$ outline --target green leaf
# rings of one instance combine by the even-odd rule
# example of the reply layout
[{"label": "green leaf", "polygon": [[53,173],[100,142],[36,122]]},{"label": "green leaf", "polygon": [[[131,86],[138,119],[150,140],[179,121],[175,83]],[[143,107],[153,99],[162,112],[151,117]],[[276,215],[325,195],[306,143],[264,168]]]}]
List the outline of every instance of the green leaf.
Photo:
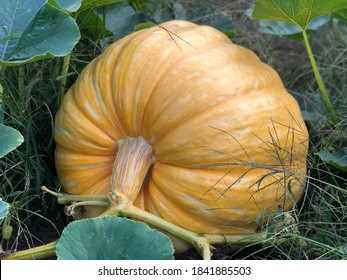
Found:
[{"label": "green leaf", "polygon": [[215,12],[208,8],[197,8],[188,13],[187,15],[188,19],[198,24],[211,26],[223,32],[228,36],[230,37],[234,35],[235,33],[235,29],[231,16],[226,13],[222,12]]},{"label": "green leaf", "polygon": [[91,9],[95,7],[110,5],[111,4],[124,1],[125,0],[83,0],[82,3],[81,8],[80,6],[79,12],[83,12],[82,11]]},{"label": "green leaf", "polygon": [[109,216],[110,217],[79,220],[71,223],[65,228],[56,246],[56,252],[59,260],[173,260],[173,246],[169,238],[164,234],[150,228],[147,225],[124,218]]},{"label": "green leaf", "polygon": [[313,19],[318,17],[332,12],[342,8],[347,7],[347,0],[257,0],[255,6],[254,11],[252,15],[253,19],[259,19],[279,21],[297,25],[304,31]]},{"label": "green leaf", "polygon": [[7,217],[9,210],[9,204],[6,202],[1,199],[3,198],[0,198],[0,220],[5,219],[3,218]]},{"label": "green leaf", "polygon": [[69,12],[74,12],[79,11],[77,10],[81,7],[82,1],[83,0],[56,0],[56,1],[62,9],[63,9]]},{"label": "green leaf", "polygon": [[[301,34],[301,32],[300,28],[295,25],[282,22],[264,20],[260,20],[259,25],[259,30],[263,33],[273,35],[284,36],[293,37],[293,35],[297,35]],[[325,15],[327,16],[322,16],[312,20],[306,30],[309,32],[315,31],[315,30],[329,22],[330,18],[330,16]]]},{"label": "green leaf", "polygon": [[326,109],[323,102],[321,95],[316,92],[304,92],[300,93],[296,92],[290,92],[294,96],[300,107],[302,115],[304,120],[309,123],[309,126],[313,128],[318,129],[326,125],[329,120],[323,117],[324,112],[325,113]]},{"label": "green leaf", "polygon": [[159,23],[174,19],[174,15],[170,1],[166,0],[149,0],[145,1],[142,1],[144,2],[140,4],[141,8],[140,10],[147,18],[147,19],[156,23]]},{"label": "green leaf", "polygon": [[[281,36],[285,36],[292,39],[302,39],[301,29],[296,25],[284,22],[275,21],[271,20],[259,20],[259,31],[266,34]],[[314,19],[309,24],[306,29],[308,33],[312,32],[330,21],[330,15],[325,15]],[[252,7],[246,10],[246,15],[251,18],[254,10],[254,5]]]},{"label": "green leaf", "polygon": [[79,14],[78,20],[79,24],[84,26],[88,31],[96,40],[98,39],[102,39],[109,36],[114,35],[111,31],[106,28],[105,23],[101,17],[92,9],[90,10],[86,10]]},{"label": "green leaf", "polygon": [[20,133],[20,132],[13,128],[0,124],[0,158],[12,151],[20,145],[24,140],[23,136]]},{"label": "green leaf", "polygon": [[339,10],[333,13],[332,12],[333,17],[337,18],[339,21],[344,23],[347,24],[347,8],[341,10]]},{"label": "green leaf", "polygon": [[[289,24],[289,23],[270,20],[259,20],[259,31],[266,34],[281,36],[285,36],[294,39],[302,39],[301,33],[301,29],[297,26],[293,24]],[[306,30],[309,32],[315,31],[316,30],[330,21],[330,15],[325,15],[314,19],[311,21]],[[254,6],[246,10],[246,15],[251,18],[254,10]]]},{"label": "green leaf", "polygon": [[0,10],[0,65],[15,65],[55,56],[64,56],[68,54],[79,40],[80,36],[79,30],[75,20],[63,11],[42,0],[31,1],[19,0],[14,1],[10,0],[0,0],[1,9]]},{"label": "green leaf", "polygon": [[104,23],[107,29],[111,31],[114,35],[112,39],[117,40],[133,32],[135,26],[144,20],[143,14],[135,10],[125,1],[117,3],[103,7],[98,7],[94,9],[94,10],[99,17],[104,19]]},{"label": "green leaf", "polygon": [[187,10],[179,3],[175,2],[174,4],[173,2],[172,8],[174,16],[175,19],[179,19],[186,20],[187,18]]},{"label": "green leaf", "polygon": [[344,148],[337,152],[333,153],[330,152],[326,149],[324,149],[319,152],[318,151],[318,156],[325,162],[341,170],[346,171],[347,171],[347,147],[344,147]]}]

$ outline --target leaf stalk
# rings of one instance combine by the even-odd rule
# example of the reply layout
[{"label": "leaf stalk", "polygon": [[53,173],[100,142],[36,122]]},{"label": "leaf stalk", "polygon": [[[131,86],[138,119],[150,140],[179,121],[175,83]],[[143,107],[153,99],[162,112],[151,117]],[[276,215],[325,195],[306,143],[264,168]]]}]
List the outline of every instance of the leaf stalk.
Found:
[{"label": "leaf stalk", "polygon": [[331,121],[336,125],[339,121],[338,117],[332,104],[329,97],[328,91],[327,91],[322,79],[315,60],[310,44],[308,38],[307,33],[305,29],[302,29],[302,33],[305,46],[307,52],[310,60],[317,83],[322,95],[323,99],[323,100],[329,111]]},{"label": "leaf stalk", "polygon": [[67,74],[69,70],[69,66],[71,58],[71,53],[65,56],[64,56],[62,68],[61,73],[62,78],[60,88],[60,94],[58,97],[58,101],[57,108],[59,108],[61,104],[66,90],[67,82]]}]

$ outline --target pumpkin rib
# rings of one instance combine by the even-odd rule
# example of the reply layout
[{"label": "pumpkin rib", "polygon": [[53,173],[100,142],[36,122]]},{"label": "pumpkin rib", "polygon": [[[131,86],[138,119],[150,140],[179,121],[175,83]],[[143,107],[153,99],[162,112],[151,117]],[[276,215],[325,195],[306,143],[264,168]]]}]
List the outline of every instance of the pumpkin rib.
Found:
[{"label": "pumpkin rib", "polygon": [[[194,183],[194,177],[190,182],[186,181],[183,185],[183,174],[195,174],[195,172],[185,168],[170,166],[160,163],[160,168],[157,166],[151,176],[149,186],[147,186],[152,207],[147,207],[148,201],[145,210],[152,212],[154,207],[157,212],[162,214],[164,219],[168,220],[185,228],[190,228],[198,232],[214,233],[211,229],[215,227],[214,223],[218,223],[217,214],[220,213],[219,219],[224,220],[225,227],[222,231],[226,234],[245,234],[244,230],[240,230],[235,224],[242,224],[242,220],[248,222],[258,220],[258,215],[264,211],[264,205],[272,205],[271,201],[277,201],[283,203],[281,198],[285,192],[279,194],[274,199],[271,189],[276,188],[274,184],[278,179],[282,180],[281,176],[273,179],[270,176],[269,183],[274,182],[265,189],[261,189],[257,190],[258,186],[254,182],[248,186],[244,183],[238,183],[225,191],[226,186],[222,182],[227,178],[223,178],[222,172],[200,171],[200,175],[195,176],[201,180],[201,175],[212,182],[209,190],[202,195],[198,195],[197,191],[201,192],[200,186]],[[200,226],[196,223],[192,226],[191,221],[185,220],[178,221],[179,218],[185,219],[187,215],[193,217],[197,215],[194,211],[198,211],[201,222]],[[171,188],[173,185],[178,186],[190,186],[190,191],[187,197],[183,196],[186,192],[180,187],[179,190]],[[188,197],[195,197],[201,204],[196,208]],[[176,172],[170,171],[162,171],[163,166],[180,170]],[[258,174],[259,180],[263,175],[261,170],[253,169],[252,173]],[[177,180],[173,174],[180,174],[180,181],[177,185]],[[237,182],[240,171],[234,170],[237,174],[236,179],[231,180]],[[211,196],[212,191],[219,195],[215,198],[206,196]],[[242,203],[236,200],[241,198],[245,201]],[[185,211],[183,216],[178,214],[181,211]],[[285,206],[286,210],[291,204],[291,202]],[[229,222],[229,217],[232,217],[233,223]],[[299,186],[293,186],[293,192]],[[233,206],[233,199],[238,206]],[[179,205],[180,210],[177,210],[175,205]],[[160,182],[167,182],[168,185],[164,185]],[[239,216],[240,221],[237,221],[236,216]],[[201,182],[201,187],[206,185]],[[221,204],[221,199],[226,201]],[[254,229],[254,224],[249,227]],[[230,173],[231,179],[234,175]],[[216,183],[220,184],[220,186],[214,185]],[[207,219],[208,215],[212,218]],[[263,216],[266,217],[266,211]],[[248,188],[252,186],[252,190]],[[218,182],[221,178],[223,180]],[[230,227],[226,226],[228,223]],[[244,179],[249,180],[245,177]]]},{"label": "pumpkin rib", "polygon": [[[114,158],[107,156],[99,156],[83,154],[79,154],[65,149],[65,148],[58,146],[56,150],[56,167],[59,178],[64,178],[61,183],[63,184],[66,191],[73,194],[77,194],[81,193],[80,189],[83,189],[84,194],[92,194],[101,192],[104,192],[100,190],[96,191],[99,187],[101,181],[106,180],[108,181],[108,187],[110,190],[110,183],[109,185],[110,178],[112,171],[113,166]],[[64,181],[69,181],[69,174],[72,174],[74,178],[83,172],[88,174],[83,176],[84,178],[88,177],[88,180],[83,180],[87,183],[83,183],[80,179],[79,182],[78,189],[74,186],[70,186]],[[108,170],[108,172],[104,172],[104,175],[101,177],[94,176],[95,172],[98,176],[99,173],[98,170]],[[60,175],[64,173],[64,177]]]},{"label": "pumpkin rib", "polygon": [[[164,75],[175,65],[180,62],[181,59],[185,57],[183,51],[178,49],[176,45],[172,45],[167,50],[171,55],[176,53],[175,58],[170,57],[171,65],[164,71],[160,71],[160,73],[156,72],[156,80],[159,81],[161,76]],[[127,59],[128,52],[133,53],[141,52],[139,51],[137,50],[142,48],[141,53],[144,53],[143,47],[139,47],[141,46],[146,45],[146,40],[140,44],[136,44],[136,38],[139,42],[143,37],[148,37],[146,33],[144,36],[141,32],[138,36],[134,37],[133,48],[127,47],[119,56],[118,63],[121,63],[121,59]],[[147,67],[145,63],[153,63],[153,59],[149,59],[154,55],[156,59],[156,54],[158,49],[162,48],[162,44],[158,45],[156,44],[154,48],[150,45],[151,46],[146,47],[146,51],[150,51],[146,55],[146,62],[141,61],[140,67],[144,68],[151,69],[151,67]],[[146,93],[147,97],[146,99],[145,106],[141,115],[144,115],[147,110],[147,106],[157,84],[152,82],[151,85],[152,90],[149,91],[149,93]],[[130,136],[135,137],[142,133],[139,129],[138,133],[133,132],[129,134]],[[128,103],[127,107],[123,104],[122,108],[125,110],[130,107]],[[159,33],[165,34],[166,31],[158,29]],[[116,81],[115,84],[121,87],[120,83]],[[125,126],[128,128],[131,125],[127,123]],[[128,64],[132,63],[132,56]],[[137,71],[141,72],[138,68],[133,66],[133,68],[137,68]],[[118,90],[119,93],[125,93],[121,91],[123,90]],[[143,127],[142,124],[140,122],[139,127]],[[143,95],[144,95],[142,90],[141,99]],[[133,121],[136,121],[136,117],[135,116]],[[123,82],[122,78],[119,82]],[[134,114],[137,112],[135,108]],[[133,126],[137,123],[133,122]],[[117,92],[114,96],[117,97]],[[132,82],[133,85],[137,83]],[[122,121],[124,126],[124,121]],[[141,81],[141,77],[140,79],[139,81]],[[190,30],[187,31],[191,32]],[[162,51],[161,54],[162,56]],[[123,114],[126,115],[128,114]]]},{"label": "pumpkin rib", "polygon": [[[118,72],[119,72],[117,67],[120,67],[124,60],[127,62],[126,65],[133,63],[132,57],[128,58],[128,53],[135,53],[143,48],[143,45],[139,44],[136,44],[136,40],[140,41],[145,40],[148,36],[149,30],[143,30],[136,33],[136,36],[133,37],[131,42],[125,47],[123,49],[119,54],[117,60],[116,66],[112,71],[116,80],[113,84],[117,84],[117,87],[121,87],[121,85],[124,81],[123,77],[127,76],[126,74],[119,76]],[[115,100],[120,93],[123,97],[125,92],[119,89],[113,92],[113,101],[117,109],[119,106],[116,104],[124,104],[118,101],[121,99]],[[123,127],[127,127],[127,135],[134,137],[139,136],[140,132],[136,133],[130,133],[129,126],[125,120],[127,118],[123,117],[121,120]],[[125,111],[120,111],[119,114],[122,115],[127,115],[125,112],[130,106],[121,106],[121,109],[124,109]],[[143,62],[143,65],[139,65],[144,69],[146,66]],[[137,71],[140,72],[138,68],[136,66]],[[118,82],[117,78],[121,78]],[[136,84],[133,82],[132,80],[132,84]],[[127,92],[130,90],[126,90]],[[140,126],[141,128],[141,123]]]},{"label": "pumpkin rib", "polygon": [[[247,221],[244,226],[241,222],[247,220],[242,214],[241,210],[236,209],[232,209],[233,215],[229,214],[233,219],[235,224],[239,224],[239,226],[231,225],[228,226],[228,220],[219,217],[218,211],[224,213],[231,209],[225,208],[199,208],[199,209],[182,207],[176,200],[166,196],[166,191],[161,190],[152,183],[149,193],[149,197],[152,207],[148,207],[146,203],[146,210],[154,214],[159,213],[162,218],[172,223],[195,232],[202,232],[210,234],[217,234],[221,227],[223,228],[223,234],[242,234],[254,232],[259,225],[251,225],[250,229],[246,228]],[[214,218],[208,219],[201,217],[206,217],[209,211],[209,216]],[[239,220],[235,217],[239,215]],[[161,207],[165,204],[165,208]],[[196,219],[197,216],[201,218]]]},{"label": "pumpkin rib", "polygon": [[[83,154],[96,155],[100,154],[103,155],[111,155],[113,150],[102,148],[102,146],[93,144],[88,141],[89,142],[79,140],[76,136],[65,130],[63,132],[62,130],[57,128],[55,131],[55,133],[60,136],[55,136],[56,142],[60,141],[60,145],[70,151],[76,151],[85,153]],[[75,145],[69,147],[63,144],[64,143],[75,142],[73,141],[77,141]],[[68,140],[64,138],[66,138],[67,136]]]},{"label": "pumpkin rib", "polygon": [[[153,95],[156,90],[156,89],[159,85],[161,81],[161,79],[157,79],[159,80],[154,84],[148,99],[148,101],[144,109],[143,115],[144,117],[147,113],[148,115],[149,105],[150,103]],[[165,76],[173,70],[171,69],[175,67],[175,64],[173,64],[171,68],[166,69],[166,71],[162,73],[161,77],[163,77]],[[144,122],[145,124],[145,118],[142,118],[142,120],[141,127],[143,128],[145,127]],[[178,63],[183,60],[183,57],[180,57],[180,59],[178,59],[177,58],[176,63]],[[144,132],[142,131],[141,131],[142,133]],[[153,144],[152,142],[151,144]]]},{"label": "pumpkin rib", "polygon": [[[133,42],[133,45],[135,45],[133,49],[130,49],[130,46],[127,46],[124,51],[127,52],[132,52],[136,53],[136,51],[138,47],[139,44],[135,44],[135,42]],[[140,34],[132,38],[135,40],[138,39],[139,41],[142,37],[147,37],[147,35],[145,36],[141,33],[138,33]],[[118,61],[117,63],[119,64],[121,59],[124,57],[122,56],[126,57],[126,53],[125,55],[124,52],[121,52],[118,57]],[[130,136],[136,137],[137,135],[141,133],[140,131],[137,133],[130,133]],[[176,58],[176,63],[182,58],[180,57],[179,56],[177,60]],[[117,72],[117,69],[113,69],[115,70],[110,70],[113,72]],[[124,109],[129,107],[131,106],[122,106]],[[151,93],[150,93],[148,99],[147,97],[148,101],[151,97]],[[151,53],[155,52],[158,49],[154,49]],[[128,130],[129,124],[128,124],[124,126],[126,126]],[[175,52],[177,49],[175,45],[174,44]],[[155,84],[152,84],[152,88],[154,88]],[[122,123],[125,124],[124,122],[124,118],[123,117]],[[116,104],[119,102],[115,101],[113,102]],[[114,83],[119,85],[119,84],[118,82]],[[117,95],[118,94],[113,95],[116,97]],[[146,111],[146,107],[145,109],[142,111]],[[181,51],[179,51],[180,53],[181,55]],[[142,66],[140,67],[144,67],[146,66]],[[118,92],[122,92],[121,90]],[[227,38],[226,35],[225,38]],[[162,74],[165,75],[165,73]],[[121,82],[123,81],[121,80],[120,80]],[[145,103],[148,104],[148,103],[149,102]],[[169,68],[168,71],[170,70]],[[143,112],[142,115],[144,114]],[[141,123],[140,126],[141,128]]]},{"label": "pumpkin rib", "polygon": [[[102,195],[109,192],[110,190],[109,177],[110,177],[112,172],[111,171],[108,175],[103,178],[99,180],[94,182],[88,189],[84,190],[84,194],[95,195]],[[79,194],[81,193],[77,193],[75,194]],[[91,190],[90,192],[88,191]]]},{"label": "pumpkin rib", "polygon": [[[98,122],[93,118],[92,118],[87,114],[86,114],[84,110],[84,106],[82,107],[78,101],[76,94],[72,94],[73,97],[75,101],[75,108],[76,112],[78,110],[80,115],[82,115],[91,123],[87,126],[91,125],[94,127],[93,130],[93,131],[98,130],[102,133],[110,140],[114,143],[114,147],[115,145],[115,137],[109,133],[110,131],[111,130],[101,129],[100,126],[100,122]],[[95,137],[91,138],[90,138],[93,143],[94,138]]]},{"label": "pumpkin rib", "polygon": [[[112,166],[107,169],[103,167],[93,168],[93,172],[91,174],[90,170],[83,170],[83,172],[74,170],[67,172],[64,169],[64,180],[61,181],[64,187],[65,191],[71,194],[87,194],[104,193],[105,189],[99,187],[100,182],[104,182],[107,187],[107,194],[110,190],[109,177],[111,176],[112,170]],[[70,175],[74,179],[77,175],[79,178],[83,178],[83,180],[79,179],[78,181],[70,179]]]},{"label": "pumpkin rib", "polygon": [[[122,130],[120,125],[117,125],[113,120],[119,117],[109,111],[103,99],[104,94],[100,91],[98,83],[93,82],[93,78],[87,85],[84,84],[85,79],[75,84],[81,88],[75,88],[73,95],[76,102],[81,112],[83,112],[88,119],[97,126],[102,126],[101,129],[110,139],[116,140],[122,138],[125,134]],[[96,77],[96,71],[98,64],[98,60],[94,60],[92,64],[88,66],[83,70],[87,72],[82,75],[87,75],[92,77]],[[97,112],[90,113],[86,105],[79,102],[78,101],[83,98],[84,100],[86,97],[85,90],[90,90],[90,96],[89,100],[91,100],[89,109],[90,107]],[[83,93],[81,97],[77,95],[79,92]],[[99,114],[103,114],[100,117]],[[82,81],[84,83],[81,85]],[[97,117],[95,116],[97,113]]]},{"label": "pumpkin rib", "polygon": [[[228,94],[211,104],[206,105],[198,107],[193,112],[191,104],[187,103],[180,107],[190,107],[189,114],[181,118],[173,123],[173,121],[165,127],[165,133],[162,132],[163,135],[158,136],[156,132],[146,132],[152,135],[145,135],[146,139],[154,146],[159,142],[161,138],[162,138],[173,130],[182,123],[188,122],[191,117],[194,117],[198,114],[204,114],[204,110],[213,110],[213,106],[218,106],[224,102],[228,102],[228,100],[238,98],[236,90],[235,89],[235,93]],[[197,92],[193,95],[188,92],[185,94],[181,93],[176,97],[175,93],[176,87],[173,90],[169,89],[171,94],[170,95],[171,101],[163,106],[161,106],[160,110],[156,109],[155,101],[151,102],[150,99],[147,106],[147,110],[153,115],[153,109],[156,110],[155,117],[152,117],[152,120],[148,120],[147,116],[145,114],[143,121],[143,126],[153,128],[156,124],[158,122],[162,121],[164,115],[171,117],[171,116],[167,109],[172,103],[177,103],[176,99],[184,95],[184,98],[188,99],[188,95],[191,100],[198,100],[201,102],[201,96],[206,100],[209,94],[204,87],[201,92]],[[251,98],[250,94],[255,95],[255,91],[267,86],[266,84],[258,85],[258,88],[254,88],[254,84],[251,79],[247,85],[242,88],[243,92],[243,98]],[[161,90],[157,88],[157,92],[152,95],[152,99],[160,95]],[[164,80],[160,86],[161,88],[165,88],[166,80]],[[218,72],[218,68],[211,64],[211,68],[215,69],[215,72]],[[216,89],[212,89],[213,95],[217,95]],[[272,68],[267,68],[271,73],[275,74]],[[171,79],[175,79],[177,75],[176,73]],[[177,112],[177,110],[171,109],[172,112]],[[265,65],[259,61],[260,65]],[[176,105],[177,109],[181,106]],[[284,90],[284,87],[278,90]],[[189,113],[183,112],[184,115]],[[191,88],[195,85],[190,85]],[[171,131],[166,131],[168,128]],[[152,138],[155,134],[155,139]],[[184,60],[180,62],[183,64]],[[175,72],[180,73],[179,70]],[[281,87],[284,86],[280,83]],[[224,60],[222,63],[225,64]],[[235,68],[236,66],[232,67]],[[211,80],[212,83],[212,77]]]},{"label": "pumpkin rib", "polygon": [[[232,97],[226,100],[223,100],[219,102],[214,104],[210,107],[206,107],[205,109],[200,111],[193,115],[188,118],[185,119],[184,122],[186,124],[193,120],[197,119],[201,116],[205,114],[209,111],[212,111],[219,107],[224,105],[226,101],[227,102],[234,98]],[[156,141],[154,142],[151,141],[151,143],[155,149],[156,146],[159,146],[161,141],[166,138],[170,138],[170,134],[174,134],[176,129],[180,128],[182,124],[183,123],[178,123],[174,126],[170,126],[171,128],[168,132],[159,139],[156,138]],[[250,92],[253,90],[249,89],[249,93]],[[247,92],[247,90],[244,91]]]},{"label": "pumpkin rib", "polygon": [[[119,117],[112,112],[108,110],[102,97],[105,95],[100,91],[99,87],[99,83],[89,82],[88,87],[84,83],[85,79],[76,81],[76,86],[72,88],[71,93],[73,100],[75,103],[75,107],[79,109],[80,114],[84,115],[95,127],[97,127],[106,135],[115,142],[126,135],[122,129],[122,126],[115,123],[109,120],[111,119],[106,116],[108,115],[112,115],[113,119],[119,119]],[[86,105],[81,103],[79,99],[85,99],[85,89],[90,90],[91,99],[94,101],[97,100],[93,104],[89,103],[95,111],[97,105],[98,111],[102,113],[102,116],[98,116],[102,120],[96,120],[95,115],[91,115],[86,107]],[[86,67],[81,75],[85,75],[95,77],[97,73],[95,72],[97,67],[100,63],[100,56],[91,62],[91,64]],[[104,127],[104,129],[99,128],[100,124],[104,125],[106,121],[108,124],[109,128]],[[88,89],[91,85],[92,89]]]},{"label": "pumpkin rib", "polygon": [[59,168],[62,169],[68,168],[66,169],[74,168],[75,165],[77,170],[81,169],[97,167],[101,166],[105,166],[105,167],[114,165],[113,164],[114,160],[112,157],[106,156],[100,156],[83,154],[74,152],[66,149],[59,146],[56,150],[57,151],[57,155],[56,157],[57,161],[63,160],[67,163]]},{"label": "pumpkin rib", "polygon": [[115,74],[114,72],[118,64],[120,55],[131,43],[134,37],[138,36],[138,31],[121,39],[107,48],[105,52],[102,55],[95,59],[94,74],[93,76],[95,80],[94,87],[97,85],[100,96],[107,109],[107,112],[111,115],[113,120],[116,118],[116,123],[113,124],[115,130],[120,130],[120,134],[124,136],[114,140],[116,141],[120,139],[120,138],[124,138],[127,134],[124,129],[124,125],[120,117],[120,113],[117,109],[117,107],[113,97],[114,89],[114,81],[113,81]]},{"label": "pumpkin rib", "polygon": [[[102,103],[105,110],[105,115],[108,120],[112,125],[114,133],[118,135],[114,137],[115,143],[119,139],[124,138],[126,135],[119,117],[119,113],[115,109],[113,98],[108,98],[106,101],[105,97],[109,96],[111,94],[105,94],[105,92],[112,92],[112,80],[110,77],[110,81],[101,84],[97,81],[93,81],[93,85],[95,93],[98,97],[97,96],[97,100]],[[104,63],[100,62],[96,62],[94,68],[93,66],[94,71],[92,76],[94,80],[98,77],[103,74],[106,76],[108,75],[107,70],[103,71]]]},{"label": "pumpkin rib", "polygon": [[[226,152],[235,158],[241,160],[246,160],[244,153],[244,149],[249,149],[248,154],[253,156],[252,160],[255,160],[254,155],[259,153],[259,148],[266,145],[271,152],[276,153],[275,147],[276,143],[272,143],[269,133],[267,129],[280,130],[284,136],[287,132],[279,125],[273,129],[271,122],[266,125],[260,122],[256,123],[253,121],[252,111],[244,115],[237,115],[238,110],[229,106],[237,117],[229,117],[229,122],[222,126],[207,120],[214,119],[221,119],[219,116],[209,115],[205,112],[202,114],[198,114],[192,118],[179,126],[164,137],[158,144],[153,146],[154,153],[157,159],[162,162],[176,164],[182,166],[182,161],[185,167],[190,167],[192,168],[211,163],[216,163],[227,160],[217,155],[207,155],[203,149],[196,150],[199,147],[209,147],[208,143],[215,143],[216,145],[213,149],[218,150],[218,143],[230,143],[220,151],[218,152]],[[243,142],[242,138],[249,137],[246,135],[259,131],[258,127],[263,127],[263,131],[259,135],[255,135],[253,142],[245,143],[235,148],[231,147],[232,143],[231,140]],[[190,150],[193,150],[195,154],[205,158],[204,162],[196,160],[196,164],[187,165],[193,160]],[[205,123],[212,128],[208,130],[204,130],[202,135],[197,126],[200,122]],[[179,159],[178,154],[185,155],[191,159]],[[248,119],[250,120],[234,124],[239,119]],[[185,131],[188,133],[182,137],[181,131]],[[240,128],[242,133],[238,135],[236,131]],[[246,133],[241,129],[249,127]],[[287,123],[286,119],[282,119],[283,123]],[[295,134],[295,137],[300,137],[300,135]],[[232,104],[235,100],[229,100]],[[231,127],[234,131],[228,131]],[[234,138],[233,140],[230,136],[230,133]],[[213,112],[217,112],[215,107]],[[292,118],[289,114],[287,118]],[[307,141],[307,136],[303,140]],[[212,129],[213,126],[218,129]],[[271,141],[267,144],[264,144],[268,141]],[[238,150],[237,154],[233,153]],[[203,137],[207,137],[204,141]],[[227,105],[228,103],[221,105]]]},{"label": "pumpkin rib", "polygon": [[[83,142],[89,147],[95,147],[98,154],[98,150],[103,153],[109,154],[113,152],[115,144],[114,140],[107,135],[94,124],[80,109],[78,105],[78,101],[76,100],[72,88],[72,93],[65,97],[63,101],[63,106],[62,106],[58,115],[56,121],[58,129],[65,129],[63,134],[61,130],[56,134],[56,138],[59,142],[60,145],[64,146],[68,149],[71,149],[71,141],[60,141],[58,140],[60,136],[64,135],[69,138],[74,140],[77,139],[79,143],[76,143],[75,148],[79,151],[84,147],[80,144]],[[74,107],[74,111],[64,110],[69,107],[66,105],[68,101],[69,105]],[[88,153],[89,151],[87,148],[82,150]],[[66,126],[61,124],[66,123]],[[67,145],[70,144],[70,147]],[[100,141],[103,143],[102,145]]]}]

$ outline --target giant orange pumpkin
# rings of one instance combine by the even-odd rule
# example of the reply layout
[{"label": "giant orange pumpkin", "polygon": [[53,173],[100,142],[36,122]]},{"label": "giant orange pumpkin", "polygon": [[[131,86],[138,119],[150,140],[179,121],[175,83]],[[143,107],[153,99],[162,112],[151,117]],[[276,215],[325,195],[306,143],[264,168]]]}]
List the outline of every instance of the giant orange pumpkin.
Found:
[{"label": "giant orange pumpkin", "polygon": [[112,187],[128,196],[135,205],[172,223],[195,232],[215,234],[247,234],[256,231],[260,223],[270,214],[290,209],[301,195],[305,181],[308,134],[297,103],[284,87],[277,73],[270,67],[262,62],[252,51],[232,43],[228,37],[213,28],[182,21],[170,21],[154,27],[136,32],[114,43],[101,55],[92,61],[84,70],[66,95],[56,117],[55,135],[56,145],[56,167],[63,189],[70,194],[107,194]]}]

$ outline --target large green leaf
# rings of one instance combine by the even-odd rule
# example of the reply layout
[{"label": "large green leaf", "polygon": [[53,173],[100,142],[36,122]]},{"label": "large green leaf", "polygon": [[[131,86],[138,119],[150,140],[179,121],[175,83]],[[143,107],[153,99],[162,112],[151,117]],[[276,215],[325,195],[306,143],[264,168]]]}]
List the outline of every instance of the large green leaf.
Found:
[{"label": "large green leaf", "polygon": [[342,8],[347,7],[347,0],[257,0],[255,6],[252,18],[257,19],[271,20],[289,23],[297,25],[302,29],[305,30],[309,24],[313,19],[318,17],[332,12]]},{"label": "large green leaf", "polygon": [[[262,33],[281,36],[287,36],[293,38],[297,38],[292,35],[297,35],[302,33],[299,27],[295,25],[282,22],[273,21],[265,20],[260,20],[259,25],[259,29]],[[307,28],[307,31],[313,31],[324,25],[329,22],[330,18],[330,17],[326,15],[315,19],[311,21]]]},{"label": "large green leaf", "polygon": [[345,171],[347,171],[347,147],[344,147],[344,148],[337,152],[333,153],[330,152],[326,149],[321,150],[318,154],[318,155],[322,160],[339,169]]},{"label": "large green leaf", "polygon": [[[301,29],[296,25],[284,22],[275,21],[271,20],[259,20],[259,31],[266,34],[281,36],[286,36],[290,38],[297,39],[301,39]],[[306,29],[309,33],[316,30],[330,21],[330,15],[325,15],[314,19],[310,22]],[[246,15],[251,18],[254,10],[254,5],[246,11]]]},{"label": "large green leaf", "polygon": [[4,219],[8,214],[9,209],[9,205],[8,203],[3,201],[1,197],[0,200],[0,220]]},{"label": "large green leaf", "polygon": [[8,126],[6,126],[2,124],[0,124],[0,158],[4,156],[19,146],[24,140],[23,136],[21,135],[19,131]]},{"label": "large green leaf", "polygon": [[145,20],[143,14],[139,12],[134,10],[130,4],[126,1],[120,1],[120,2],[105,6],[106,7],[96,7],[94,10],[97,15],[101,18],[104,19],[104,23],[107,30],[111,31],[114,35],[112,40],[117,40],[133,32],[135,26],[139,23]]},{"label": "large green leaf", "polygon": [[0,64],[9,65],[13,65],[38,60],[44,58],[58,56],[64,56],[68,54],[79,40],[80,36],[79,30],[75,20],[62,10],[50,4],[49,1],[39,0],[0,0]]},{"label": "large green leaf", "polygon": [[150,228],[147,225],[124,218],[110,216],[102,218],[86,219],[72,222],[65,228],[56,246],[56,252],[59,260],[165,260],[173,259],[173,247],[169,238],[164,234]]}]

